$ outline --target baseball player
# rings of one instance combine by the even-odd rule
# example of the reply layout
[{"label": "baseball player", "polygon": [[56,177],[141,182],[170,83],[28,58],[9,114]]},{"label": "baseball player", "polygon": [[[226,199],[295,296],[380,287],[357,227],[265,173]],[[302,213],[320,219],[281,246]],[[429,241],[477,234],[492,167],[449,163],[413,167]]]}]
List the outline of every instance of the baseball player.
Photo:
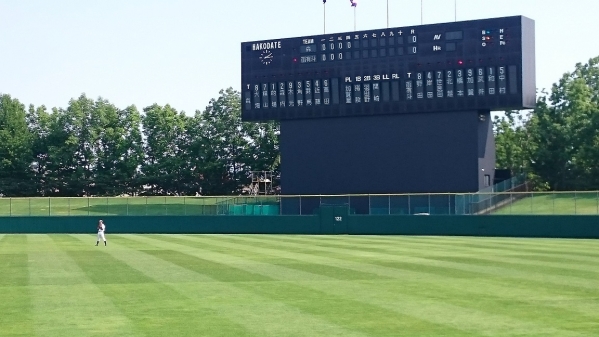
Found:
[{"label": "baseball player", "polygon": [[104,242],[105,247],[107,243],[107,241],[106,243],[105,232],[105,226],[103,222],[103,220],[99,220],[98,227],[97,226],[98,232],[97,237],[97,241],[95,246],[98,246],[101,238]]}]

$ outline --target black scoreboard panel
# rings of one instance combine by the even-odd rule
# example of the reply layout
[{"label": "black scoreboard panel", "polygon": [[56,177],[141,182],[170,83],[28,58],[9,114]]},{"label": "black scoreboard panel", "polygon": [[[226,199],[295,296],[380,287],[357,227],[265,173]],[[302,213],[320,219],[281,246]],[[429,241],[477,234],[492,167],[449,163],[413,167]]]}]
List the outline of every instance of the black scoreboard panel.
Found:
[{"label": "black scoreboard panel", "polygon": [[407,113],[533,108],[536,102],[534,21],[521,16],[343,33],[242,43],[242,118],[247,121],[276,120]]}]

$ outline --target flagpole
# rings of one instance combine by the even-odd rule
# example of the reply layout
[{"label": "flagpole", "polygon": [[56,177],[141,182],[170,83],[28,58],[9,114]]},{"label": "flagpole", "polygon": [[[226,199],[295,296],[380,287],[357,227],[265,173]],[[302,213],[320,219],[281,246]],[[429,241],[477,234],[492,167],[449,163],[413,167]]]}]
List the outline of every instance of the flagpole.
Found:
[{"label": "flagpole", "polygon": [[421,26],[423,23],[423,0],[421,0]]},{"label": "flagpole", "polygon": [[323,0],[323,34],[326,34],[326,0]]},{"label": "flagpole", "polygon": [[354,6],[354,31],[356,31],[356,6]]},{"label": "flagpole", "polygon": [[357,4],[357,0],[350,0],[351,5],[354,9],[354,30],[355,32],[357,28],[356,21],[356,14]]},{"label": "flagpole", "polygon": [[389,0],[387,0],[387,28],[389,28]]},{"label": "flagpole", "polygon": [[457,0],[454,0],[454,21],[458,22],[457,21]]}]

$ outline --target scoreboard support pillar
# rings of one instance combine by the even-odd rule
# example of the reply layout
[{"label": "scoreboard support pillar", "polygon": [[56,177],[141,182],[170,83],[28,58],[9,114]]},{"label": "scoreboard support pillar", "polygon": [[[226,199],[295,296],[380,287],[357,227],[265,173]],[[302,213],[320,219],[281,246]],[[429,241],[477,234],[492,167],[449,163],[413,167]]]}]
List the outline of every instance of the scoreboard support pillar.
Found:
[{"label": "scoreboard support pillar", "polygon": [[[494,179],[495,148],[490,111],[462,111],[427,114],[402,114],[344,118],[286,120],[281,122],[281,178],[282,194],[290,195],[396,194],[409,193],[472,193],[491,185]],[[359,214],[368,214],[368,198],[355,198],[356,202],[350,206]],[[319,207],[318,198],[303,198],[302,214],[311,214],[314,208]]]}]

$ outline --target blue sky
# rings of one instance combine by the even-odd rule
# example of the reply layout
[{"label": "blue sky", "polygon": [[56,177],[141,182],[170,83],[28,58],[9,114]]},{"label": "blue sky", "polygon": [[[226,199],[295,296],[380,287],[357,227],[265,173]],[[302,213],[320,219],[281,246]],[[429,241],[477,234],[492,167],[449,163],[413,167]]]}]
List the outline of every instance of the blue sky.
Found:
[{"label": "blue sky", "polygon": [[[217,97],[219,90],[229,87],[240,90],[240,42],[248,41],[323,34],[323,0],[239,0],[221,1],[195,0],[0,0],[0,92],[9,94],[26,104],[66,107],[70,99],[84,93],[93,98],[101,96],[121,107],[134,104],[140,109],[153,103],[168,104],[191,115],[196,109],[203,110],[211,98]],[[548,88],[577,63],[599,56],[599,45],[597,41],[599,0],[457,0],[457,21],[524,14],[536,21],[537,87]],[[357,30],[387,27],[387,0],[359,0],[357,15]],[[413,26],[421,23],[421,0],[388,0],[390,27]],[[327,33],[354,31],[354,13],[348,0],[327,0]],[[454,0],[423,0],[423,22],[427,24],[454,21]]]}]

